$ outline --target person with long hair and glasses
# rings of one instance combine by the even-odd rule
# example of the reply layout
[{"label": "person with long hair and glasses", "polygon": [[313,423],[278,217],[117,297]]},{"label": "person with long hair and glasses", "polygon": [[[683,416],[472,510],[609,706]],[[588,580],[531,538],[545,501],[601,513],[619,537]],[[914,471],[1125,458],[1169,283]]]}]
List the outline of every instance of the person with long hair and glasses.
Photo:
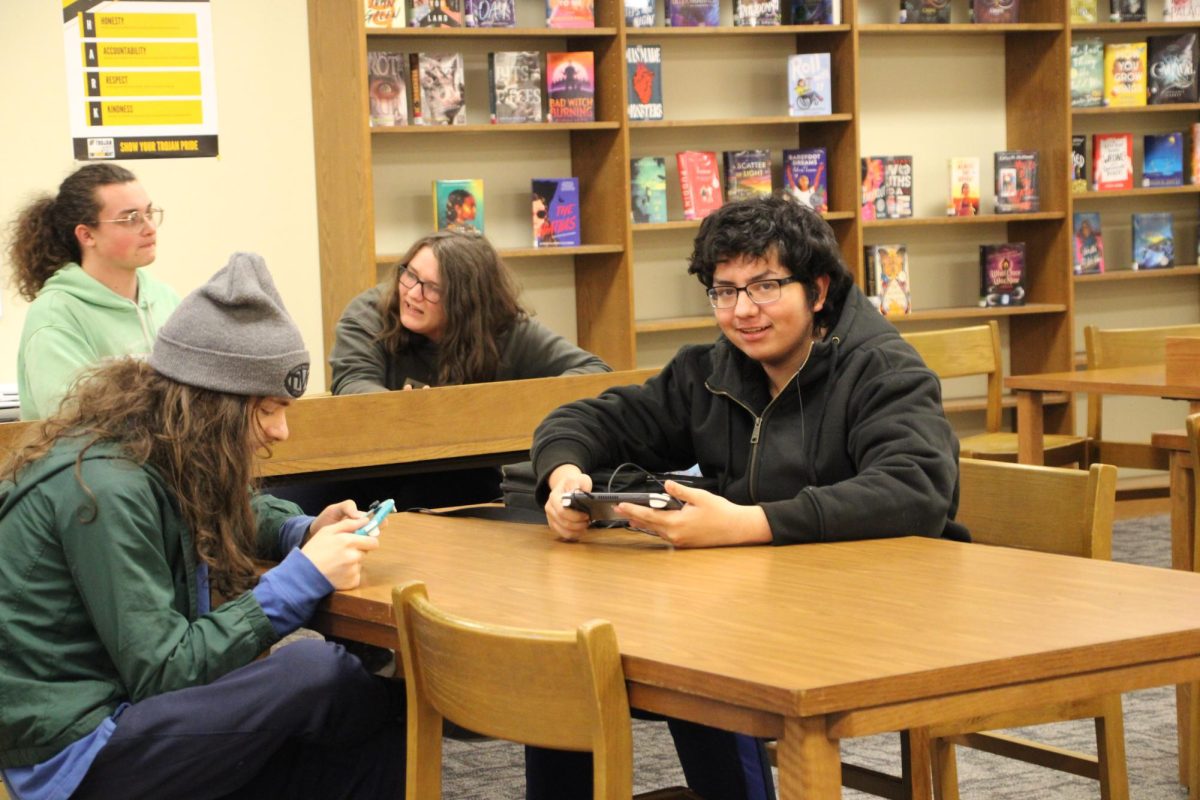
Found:
[{"label": "person with long hair and glasses", "polygon": [[[15,799],[126,798],[396,797],[404,786],[404,699],[402,685],[370,673],[339,645],[308,638],[258,657],[309,619],[326,594],[359,585],[363,560],[379,541],[357,533],[368,517],[349,502],[330,506],[315,517],[303,516],[294,505],[253,491],[256,454],[289,437],[285,412],[306,387],[310,358],[260,256],[238,253],[211,280],[188,296],[162,328],[149,359],[113,358],[86,373],[35,436],[0,466],[0,734],[0,773]],[[259,559],[279,563],[260,575]]]},{"label": "person with long hair and glasses", "polygon": [[155,260],[158,230],[164,214],[129,170],[115,164],[99,163],[82,166],[62,182],[55,196],[41,196],[26,206],[11,225],[8,253],[19,295],[32,302],[22,332],[18,355],[18,386],[22,419],[41,419],[54,412],[73,380],[87,367],[109,357],[149,353],[158,330],[180,301],[176,292],[143,269]]}]

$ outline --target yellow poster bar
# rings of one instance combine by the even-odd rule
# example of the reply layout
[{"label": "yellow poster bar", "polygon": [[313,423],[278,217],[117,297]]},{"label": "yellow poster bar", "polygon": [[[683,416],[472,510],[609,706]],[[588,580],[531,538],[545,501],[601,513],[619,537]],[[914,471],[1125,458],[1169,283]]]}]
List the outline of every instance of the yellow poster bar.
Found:
[{"label": "yellow poster bar", "polygon": [[102,71],[85,73],[86,93],[87,97],[101,97],[176,96],[196,96],[201,94],[201,76],[199,71],[139,72]]},{"label": "yellow poster bar", "polygon": [[203,121],[203,106],[201,100],[165,100],[161,101],[101,101],[88,103],[88,126],[141,126],[164,125],[200,125]]},{"label": "yellow poster bar", "polygon": [[162,43],[150,42],[88,42],[83,44],[83,63],[85,67],[200,67],[199,45],[195,42]]},{"label": "yellow poster bar", "polygon": [[90,13],[80,15],[82,37],[87,38],[108,38],[193,39],[197,37],[197,24],[195,14],[145,13]]}]

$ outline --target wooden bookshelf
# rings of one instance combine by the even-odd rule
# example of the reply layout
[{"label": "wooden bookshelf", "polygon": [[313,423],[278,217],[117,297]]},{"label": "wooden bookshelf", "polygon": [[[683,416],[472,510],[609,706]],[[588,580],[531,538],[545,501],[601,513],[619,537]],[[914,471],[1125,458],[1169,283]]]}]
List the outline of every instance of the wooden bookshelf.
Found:
[{"label": "wooden bookshelf", "polygon": [[1116,281],[1150,281],[1194,278],[1200,275],[1200,266],[1177,266],[1173,268],[1167,268],[1140,270],[1129,270],[1123,269],[1094,274],[1074,275],[1075,284],[1108,283]]}]

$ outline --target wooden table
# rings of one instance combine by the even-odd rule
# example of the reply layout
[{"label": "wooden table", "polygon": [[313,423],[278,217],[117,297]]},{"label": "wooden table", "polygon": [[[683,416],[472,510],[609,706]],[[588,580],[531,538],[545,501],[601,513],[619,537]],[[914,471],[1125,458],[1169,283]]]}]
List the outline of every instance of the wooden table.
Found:
[{"label": "wooden table", "polygon": [[323,605],[316,624],[327,632],[384,646],[395,646],[389,593],[396,582],[425,580],[432,600],[451,611],[488,622],[540,628],[569,628],[589,618],[607,618],[615,624],[633,706],[759,736],[779,738],[780,795],[785,799],[825,800],[841,796],[840,739],[970,717],[977,714],[1200,679],[1200,574],[919,538],[778,547],[671,550],[652,537],[626,532],[594,532],[581,544],[557,543],[545,527],[405,514],[391,516],[382,535],[382,547],[369,557],[362,588],[333,595]]},{"label": "wooden table", "polygon": [[1017,393],[1018,459],[1019,463],[1044,464],[1043,438],[1044,432],[1043,395],[1052,392],[1087,393],[1155,397],[1190,401],[1192,412],[1200,411],[1200,375],[1193,382],[1167,382],[1165,365],[1080,370],[1065,372],[1010,376],[1005,379],[1005,386]]}]

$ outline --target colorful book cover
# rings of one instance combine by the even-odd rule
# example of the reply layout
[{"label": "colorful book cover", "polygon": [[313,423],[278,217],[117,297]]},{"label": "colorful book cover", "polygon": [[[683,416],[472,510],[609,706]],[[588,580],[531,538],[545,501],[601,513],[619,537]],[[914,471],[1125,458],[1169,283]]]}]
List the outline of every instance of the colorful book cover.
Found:
[{"label": "colorful book cover", "polygon": [[413,100],[413,123],[421,125],[462,125],[466,123],[466,111],[463,61],[461,53],[421,53],[410,56],[414,87]]},{"label": "colorful book cover", "polygon": [[665,159],[661,157],[644,157],[631,160],[632,217],[634,223],[667,223],[666,170]]},{"label": "colorful book cover", "polygon": [[1070,22],[1075,23],[1093,23],[1097,22],[1097,0],[1070,0]]},{"label": "colorful book cover", "polygon": [[837,0],[791,0],[791,24],[799,25],[832,24],[834,19],[834,12],[833,3]]},{"label": "colorful book cover", "polygon": [[1146,20],[1146,0],[1110,0],[1110,9],[1109,22],[1141,22]]},{"label": "colorful book cover", "polygon": [[380,29],[401,28],[405,27],[405,0],[364,0],[365,25],[367,29]]},{"label": "colorful book cover", "polygon": [[1104,106],[1105,84],[1104,42],[1098,38],[1085,38],[1072,41],[1070,48],[1070,86],[1072,107],[1097,107]]},{"label": "colorful book cover", "polygon": [[830,53],[790,54],[787,63],[789,110],[789,116],[808,116],[827,115],[832,113]]},{"label": "colorful book cover", "polygon": [[581,239],[579,179],[575,177],[552,179],[532,179],[532,223],[533,243],[536,248],[580,246]]},{"label": "colorful book cover", "polygon": [[783,173],[786,193],[800,203],[807,206],[820,213],[826,213],[828,208],[827,175],[826,177],[827,152],[825,147],[789,149],[783,151]]},{"label": "colorful book cover", "polygon": [[861,216],[862,220],[886,219],[888,215],[885,196],[884,185],[887,157],[871,156],[861,158],[862,190]]},{"label": "colorful book cover", "polygon": [[1026,292],[1023,280],[1025,270],[1026,250],[1024,243],[1005,243],[999,244],[980,245],[981,294],[980,307],[1003,307],[1024,305]]},{"label": "colorful book cover", "polygon": [[409,27],[449,27],[453,28],[464,27],[463,0],[409,0],[408,9]]},{"label": "colorful book cover", "polygon": [[594,96],[594,55],[592,51],[547,53],[548,119],[552,122],[589,122],[595,119]]},{"label": "colorful book cover", "polygon": [[670,27],[713,27],[719,25],[719,0],[665,0],[665,24]]},{"label": "colorful book cover", "polygon": [[656,11],[655,0],[624,0],[624,9],[626,26],[635,28],[654,27],[656,20]]},{"label": "colorful book cover", "polygon": [[1164,21],[1192,21],[1200,19],[1200,4],[1195,0],[1164,0],[1163,15]]},{"label": "colorful book cover", "polygon": [[1148,134],[1144,136],[1142,187],[1182,186],[1184,182],[1183,155],[1183,135],[1181,131],[1163,134]]},{"label": "colorful book cover", "polygon": [[492,123],[521,123],[542,121],[542,80],[540,64],[540,53],[536,51],[501,51],[488,54],[489,100],[490,119]]},{"label": "colorful book cover", "polygon": [[906,245],[900,244],[867,245],[866,252],[869,276],[869,295],[872,301],[885,316],[902,316],[912,312],[911,292]]},{"label": "colorful book cover", "polygon": [[885,166],[883,187],[884,191],[884,204],[887,219],[909,218],[913,217],[913,157],[905,154],[900,156],[888,156]]},{"label": "colorful book cover", "polygon": [[1019,0],[970,0],[969,4],[971,21],[975,23],[1015,23],[1019,21]]},{"label": "colorful book cover", "polygon": [[951,5],[949,0],[901,0],[899,22],[903,24],[942,24],[951,22]]},{"label": "colorful book cover", "polygon": [[1080,194],[1088,191],[1088,184],[1086,164],[1087,136],[1082,134],[1072,135],[1072,146],[1071,163],[1072,175],[1071,190],[1073,194]]},{"label": "colorful book cover", "polygon": [[1146,106],[1147,90],[1147,46],[1145,42],[1131,42],[1129,43],[1109,43],[1105,45],[1105,93],[1106,105],[1112,107]]},{"label": "colorful book cover", "polygon": [[1039,211],[1040,205],[1038,151],[999,151],[994,154],[994,171],[996,186],[996,213],[1022,213]]},{"label": "colorful book cover", "polygon": [[1166,212],[1153,212],[1132,214],[1133,241],[1132,246],[1132,269],[1143,270],[1173,267],[1175,265],[1173,227],[1173,214]]},{"label": "colorful book cover", "polygon": [[948,215],[957,216],[977,216],[980,212],[980,159],[976,157],[951,157],[949,161],[949,192]]},{"label": "colorful book cover", "polygon": [[706,151],[684,151],[676,154],[681,190],[684,218],[690,220],[702,219],[712,212],[720,208],[723,203],[716,152]]},{"label": "colorful book cover", "polygon": [[1190,152],[1191,156],[1191,164],[1190,181],[1192,185],[1200,185],[1200,123],[1192,123],[1190,130],[1191,148]]},{"label": "colorful book cover", "polygon": [[593,0],[546,0],[546,16],[548,28],[595,28],[595,21]]},{"label": "colorful book cover", "polygon": [[1197,89],[1197,72],[1200,68],[1200,50],[1197,46],[1197,34],[1193,32],[1175,35],[1155,36],[1148,37],[1148,103],[1152,105],[1175,103],[1193,103],[1200,99]]},{"label": "colorful book cover", "polygon": [[498,28],[515,27],[515,0],[465,0],[466,4],[465,10],[467,27],[486,28]]},{"label": "colorful book cover", "polygon": [[753,149],[751,150],[725,151],[723,155],[725,171],[726,200],[730,202],[772,195],[771,154],[769,149]]},{"label": "colorful book cover", "polygon": [[1092,163],[1093,167],[1093,190],[1101,191],[1133,189],[1133,139],[1131,133],[1098,133],[1093,135]]},{"label": "colorful book cover", "polygon": [[661,120],[664,116],[662,96],[662,50],[660,45],[626,45],[626,58],[628,101],[627,115],[629,120]]},{"label": "colorful book cover", "polygon": [[779,26],[782,20],[781,0],[734,0],[734,26],[750,27],[761,26]]},{"label": "colorful book cover", "polygon": [[367,55],[368,59],[368,71],[369,123],[371,127],[386,126],[400,126],[408,124],[407,94],[406,54],[387,51],[369,51]]},{"label": "colorful book cover", "polygon": [[433,180],[433,199],[434,223],[437,230],[450,230],[462,232],[484,233],[484,192],[482,179],[442,180]]},{"label": "colorful book cover", "polygon": [[1103,273],[1105,269],[1104,252],[1099,212],[1074,212],[1073,217],[1073,270],[1075,274],[1088,274]]}]

